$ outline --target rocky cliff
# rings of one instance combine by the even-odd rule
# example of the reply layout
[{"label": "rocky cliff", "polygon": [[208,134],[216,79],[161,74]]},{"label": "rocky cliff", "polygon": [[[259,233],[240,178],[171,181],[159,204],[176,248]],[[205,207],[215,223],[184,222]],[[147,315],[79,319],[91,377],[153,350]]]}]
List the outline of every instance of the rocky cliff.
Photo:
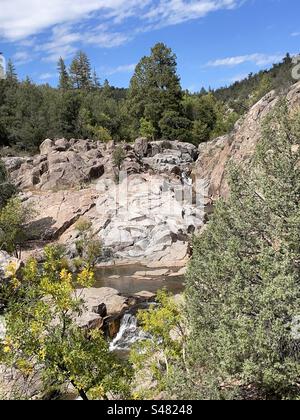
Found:
[{"label": "rocky cliff", "polygon": [[[229,134],[199,146],[199,157],[196,163],[193,176],[205,178],[209,184],[209,195],[214,200],[221,196],[226,197],[229,191],[226,176],[226,171],[230,162],[234,161],[245,165],[251,160],[256,146],[261,136],[262,123],[264,119],[275,107],[281,97],[277,95],[274,90],[268,94],[252,107],[245,117],[238,121],[233,132]],[[300,82],[291,87],[287,93],[281,96],[286,98],[289,107],[292,108],[300,105]]]}]

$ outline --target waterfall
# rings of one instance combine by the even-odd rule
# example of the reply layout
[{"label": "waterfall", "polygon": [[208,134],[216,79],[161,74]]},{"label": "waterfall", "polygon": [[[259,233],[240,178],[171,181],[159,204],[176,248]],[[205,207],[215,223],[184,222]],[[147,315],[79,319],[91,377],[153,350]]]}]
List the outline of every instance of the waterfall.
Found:
[{"label": "waterfall", "polygon": [[115,338],[110,344],[110,351],[128,351],[132,345],[138,341],[143,340],[149,338],[149,334],[148,334],[143,331],[138,327],[137,318],[133,315],[127,312],[122,319],[119,332]]},{"label": "waterfall", "polygon": [[6,328],[4,316],[0,316],[0,340],[3,340],[5,337],[6,332]]}]

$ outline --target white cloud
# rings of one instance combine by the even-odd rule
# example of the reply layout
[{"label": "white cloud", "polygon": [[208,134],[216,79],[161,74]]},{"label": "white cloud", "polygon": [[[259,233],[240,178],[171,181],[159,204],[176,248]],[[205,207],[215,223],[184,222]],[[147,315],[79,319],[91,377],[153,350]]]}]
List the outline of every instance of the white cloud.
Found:
[{"label": "white cloud", "polygon": [[13,59],[16,65],[22,65],[30,62],[33,60],[33,56],[30,52],[23,50],[25,51],[18,51],[13,55]]},{"label": "white cloud", "polygon": [[247,73],[241,73],[243,74],[238,74],[232,77],[227,80],[228,82],[233,83],[238,82],[247,78],[250,75]]},{"label": "white cloud", "polygon": [[44,73],[39,76],[39,80],[44,81],[46,81],[53,78],[54,76],[55,78],[55,74],[53,73]]},{"label": "white cloud", "polygon": [[297,37],[300,36],[300,32],[295,32],[291,33],[292,38],[293,37]]},{"label": "white cloud", "polygon": [[242,0],[108,0],[52,0],[47,2],[39,0],[1,0],[0,29],[0,37],[8,40],[15,41],[23,39],[42,32],[56,25],[67,24],[78,22],[85,22],[92,17],[101,23],[107,21],[112,25],[116,25],[133,16],[140,20],[158,24],[161,26],[177,24],[184,21],[203,17],[209,13],[215,11],[222,9],[231,9],[240,4]]},{"label": "white cloud", "polygon": [[127,64],[125,65],[121,65],[114,68],[103,68],[102,71],[104,74],[109,76],[114,74],[123,73],[133,73],[135,69],[136,65],[137,64]]},{"label": "white cloud", "polygon": [[214,0],[216,1],[207,0],[199,1],[195,0],[186,1],[180,0],[161,0],[146,13],[143,17],[151,22],[156,23],[158,27],[173,25],[187,21],[201,18],[212,12],[222,9],[232,9],[236,7],[241,3],[237,0]]},{"label": "white cloud", "polygon": [[79,32],[78,33],[72,32],[71,26],[65,25],[67,26],[57,26],[52,29],[51,35],[49,40],[43,44],[39,44],[35,47],[35,51],[45,54],[44,61],[50,61],[57,62],[58,58],[61,57],[67,58],[76,52],[76,43],[81,40],[81,36]]},{"label": "white cloud", "polygon": [[272,55],[255,53],[255,54],[237,56],[214,60],[207,63],[207,66],[214,67],[234,67],[248,62],[253,63],[258,66],[264,66],[272,64],[281,61],[284,55],[282,54],[274,54]]},{"label": "white cloud", "polygon": [[[152,30],[165,26],[174,25],[190,20],[198,19],[218,10],[231,10],[247,0],[83,0],[53,0],[49,1],[35,0],[0,0],[1,4],[0,21],[0,41],[9,41],[17,44],[23,48],[32,49],[40,55],[44,54],[43,60],[50,61],[56,61],[60,56],[67,58],[84,45],[88,44],[104,48],[118,47],[129,41],[140,32]],[[43,36],[37,38],[38,34]]]},{"label": "white cloud", "polygon": [[119,46],[127,42],[130,38],[128,35],[120,33],[120,32],[97,31],[93,31],[86,37],[85,41],[86,43],[93,44],[99,47],[106,48],[110,48]]},{"label": "white cloud", "polygon": [[5,38],[13,41],[25,38],[32,35],[37,34],[53,26],[58,24],[82,21],[90,17],[92,13],[101,11],[103,15],[112,10],[122,10],[126,4],[130,7],[137,6],[139,2],[138,0],[108,0],[76,0],[52,0],[47,2],[39,0],[1,0],[0,29],[0,35]]}]

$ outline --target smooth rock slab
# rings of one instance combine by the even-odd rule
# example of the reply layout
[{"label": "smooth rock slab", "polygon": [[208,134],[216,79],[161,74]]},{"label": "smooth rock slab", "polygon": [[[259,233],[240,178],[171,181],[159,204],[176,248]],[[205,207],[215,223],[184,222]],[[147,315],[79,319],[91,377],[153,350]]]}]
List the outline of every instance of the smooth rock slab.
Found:
[{"label": "smooth rock slab", "polygon": [[169,269],[160,269],[162,270],[146,271],[139,271],[133,274],[135,275],[132,276],[137,277],[148,277],[146,276],[155,277],[159,277],[167,275],[169,271]]},{"label": "smooth rock slab", "polygon": [[107,309],[107,315],[111,315],[118,314],[128,307],[127,302],[127,298],[120,295],[118,291],[114,289],[105,287],[103,288],[93,288],[81,289],[77,291],[77,295],[81,297],[85,302],[88,312],[92,312],[93,308],[97,307],[101,304],[105,304]]}]

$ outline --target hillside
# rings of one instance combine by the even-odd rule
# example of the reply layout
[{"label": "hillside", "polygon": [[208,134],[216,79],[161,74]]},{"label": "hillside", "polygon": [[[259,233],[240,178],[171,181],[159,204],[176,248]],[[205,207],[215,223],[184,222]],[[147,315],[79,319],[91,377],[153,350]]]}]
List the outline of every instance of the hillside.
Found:
[{"label": "hillside", "polygon": [[[266,94],[269,91],[274,89],[278,92],[283,91],[296,82],[292,77],[292,71],[293,65],[291,55],[287,54],[283,61],[273,65],[271,69],[267,70],[263,70],[255,74],[251,73],[247,78],[236,82],[229,86],[214,90],[213,93],[217,99],[228,104],[239,113],[243,113],[247,109],[249,109],[249,98],[256,92],[260,95]],[[262,89],[261,92],[258,90]],[[260,99],[259,97],[255,99]]]},{"label": "hillside", "polygon": [[[10,61],[6,80],[0,80],[0,146],[9,147],[1,151],[2,155],[15,153],[10,148],[35,154],[45,138],[77,138],[101,141],[134,141],[139,135],[155,141],[160,139],[186,141],[198,145],[230,132],[238,118],[245,114],[255,103],[271,90],[284,91],[294,82],[291,75],[292,61],[288,54],[282,63],[276,64],[270,70],[262,71],[230,86],[208,92],[204,90],[197,94],[182,91],[177,70],[176,55],[166,45],[159,43],[153,47],[150,56],[142,58],[135,71],[128,89],[121,89],[109,85],[107,81],[100,85],[97,75],[92,76],[90,59],[82,51],[76,56],[68,70],[63,61],[59,61],[59,84],[57,88],[46,85],[37,85],[28,78],[24,81],[19,81],[13,65]],[[78,60],[83,61],[82,68],[78,64]]]}]

